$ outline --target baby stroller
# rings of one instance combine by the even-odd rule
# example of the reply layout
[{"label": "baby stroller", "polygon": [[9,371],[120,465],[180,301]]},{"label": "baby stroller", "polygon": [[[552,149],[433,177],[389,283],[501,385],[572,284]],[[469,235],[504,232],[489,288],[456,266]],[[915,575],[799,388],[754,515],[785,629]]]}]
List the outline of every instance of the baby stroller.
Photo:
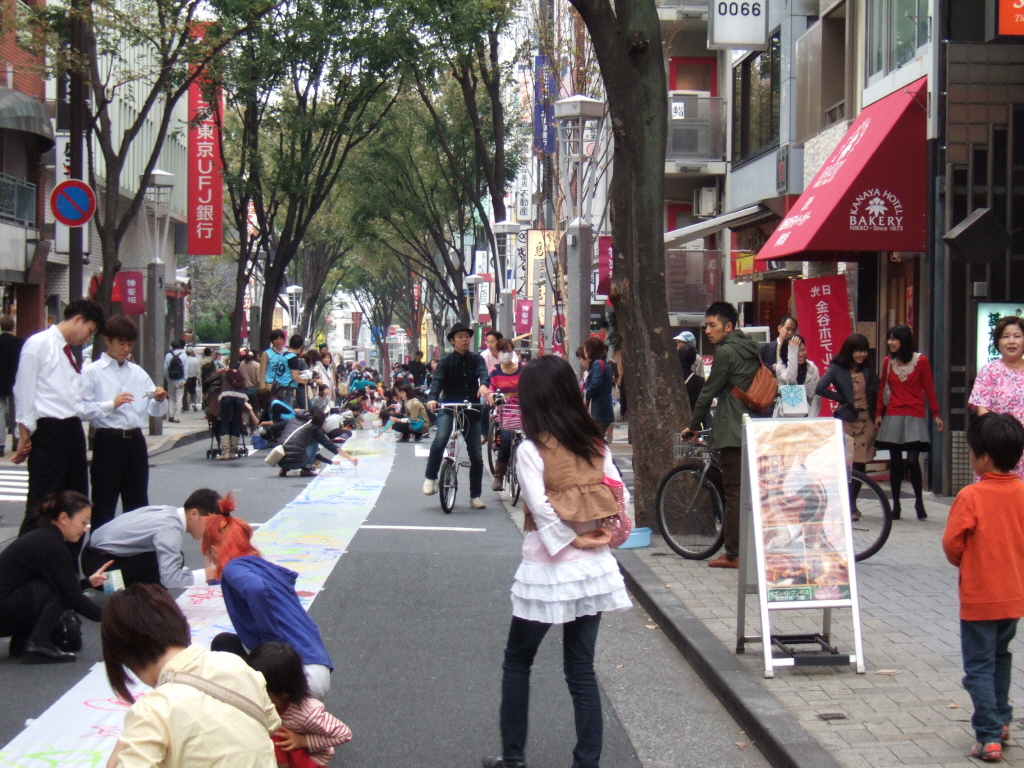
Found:
[{"label": "baby stroller", "polygon": [[[205,405],[205,413],[210,433],[210,445],[206,452],[206,459],[216,459],[221,455],[220,442],[220,431],[221,411],[219,395],[221,386],[214,384],[204,393]],[[249,455],[249,449],[247,438],[249,431],[248,418],[243,418],[239,441],[235,453],[238,459]]]}]

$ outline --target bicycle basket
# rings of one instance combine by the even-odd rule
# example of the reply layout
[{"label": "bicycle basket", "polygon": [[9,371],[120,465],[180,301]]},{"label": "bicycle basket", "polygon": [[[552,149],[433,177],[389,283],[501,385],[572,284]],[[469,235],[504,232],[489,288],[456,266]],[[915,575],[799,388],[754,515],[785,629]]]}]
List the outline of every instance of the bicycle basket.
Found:
[{"label": "bicycle basket", "polygon": [[694,439],[688,440],[684,440],[678,433],[673,436],[673,443],[674,457],[680,459],[694,457],[702,458],[708,451],[706,436],[701,435]]},{"label": "bicycle basket", "polygon": [[521,415],[518,398],[509,398],[499,407],[500,413],[498,420],[501,429],[506,430],[522,429]]}]

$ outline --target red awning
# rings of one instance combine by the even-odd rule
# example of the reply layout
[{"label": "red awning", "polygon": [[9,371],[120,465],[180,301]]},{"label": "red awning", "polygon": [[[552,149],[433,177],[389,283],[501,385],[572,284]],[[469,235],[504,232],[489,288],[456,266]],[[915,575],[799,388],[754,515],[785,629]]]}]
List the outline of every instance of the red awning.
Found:
[{"label": "red awning", "polygon": [[864,109],[808,187],[757,255],[756,262],[787,260],[853,260],[851,253],[867,251],[891,251],[920,252],[926,250],[926,128],[927,78],[923,78]]}]

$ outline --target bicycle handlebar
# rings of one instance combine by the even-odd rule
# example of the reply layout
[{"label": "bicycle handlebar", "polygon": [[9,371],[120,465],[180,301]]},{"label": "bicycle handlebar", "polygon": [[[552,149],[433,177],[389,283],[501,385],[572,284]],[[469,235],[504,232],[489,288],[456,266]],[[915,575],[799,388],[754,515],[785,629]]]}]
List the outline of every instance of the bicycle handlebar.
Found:
[{"label": "bicycle handlebar", "polygon": [[472,409],[476,409],[480,407],[480,405],[466,401],[461,403],[438,403],[437,407],[455,409],[459,408]]}]

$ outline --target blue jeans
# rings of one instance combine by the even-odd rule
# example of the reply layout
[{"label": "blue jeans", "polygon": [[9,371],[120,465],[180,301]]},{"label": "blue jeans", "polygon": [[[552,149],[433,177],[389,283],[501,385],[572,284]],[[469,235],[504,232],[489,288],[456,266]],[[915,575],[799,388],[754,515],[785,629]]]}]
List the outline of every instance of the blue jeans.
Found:
[{"label": "blue jeans", "polygon": [[510,458],[512,445],[513,435],[512,430],[500,429],[501,439],[501,443],[497,455],[497,461],[507,464]]},{"label": "blue jeans", "polygon": [[[480,415],[470,412],[465,415],[468,423],[463,436],[467,447],[470,460],[470,497],[475,498],[481,497],[483,469],[481,438],[481,420]],[[437,415],[437,430],[431,446],[425,476],[427,480],[437,480],[443,455],[453,429],[454,415],[450,410],[438,410]]]},{"label": "blue jeans", "polygon": [[[563,664],[565,677],[573,702],[577,740],[573,753],[573,768],[598,768],[603,743],[603,725],[600,696],[593,665],[596,641],[601,618],[599,614],[581,617],[563,625]],[[503,665],[502,696],[500,712],[503,758],[507,761],[524,761],[527,736],[530,677],[532,663],[542,641],[552,625],[513,617],[511,622]]]},{"label": "blue jeans", "polygon": [[221,436],[226,436],[239,437],[241,434],[241,429],[246,400],[231,396],[220,397],[221,414],[220,427],[220,432]]},{"label": "blue jeans", "polygon": [[305,452],[305,456],[304,460],[297,463],[282,461],[278,464],[278,468],[289,471],[301,469],[305,467],[311,467],[317,455],[318,445],[315,441],[311,440],[307,446]]},{"label": "blue jeans", "polygon": [[973,621],[961,620],[961,642],[964,671],[963,685],[972,698],[974,712],[971,723],[976,733],[977,742],[984,743],[1000,742],[1003,727],[1012,720],[1012,709],[1008,699],[1012,668],[1012,654],[1008,648],[1016,633],[1018,618],[989,621]]}]

